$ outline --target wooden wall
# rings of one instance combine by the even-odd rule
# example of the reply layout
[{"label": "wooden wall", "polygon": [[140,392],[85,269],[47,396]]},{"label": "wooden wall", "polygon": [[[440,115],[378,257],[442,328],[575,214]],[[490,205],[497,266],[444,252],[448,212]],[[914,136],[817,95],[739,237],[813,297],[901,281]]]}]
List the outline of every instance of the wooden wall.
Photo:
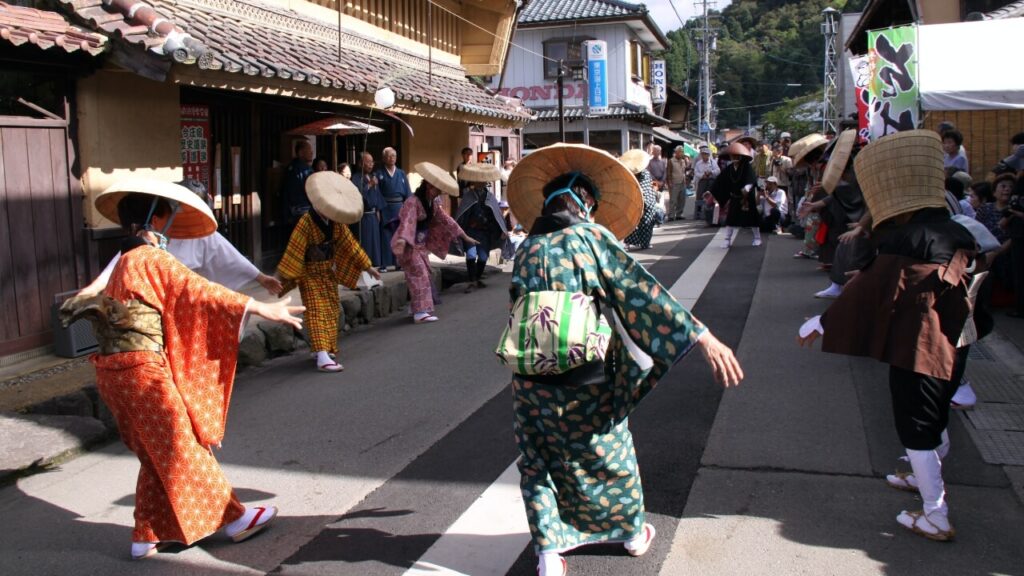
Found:
[{"label": "wooden wall", "polygon": [[12,354],[52,342],[51,309],[56,294],[77,289],[82,278],[80,272],[83,263],[81,242],[81,190],[70,174],[68,130],[60,121],[0,117],[0,296],[4,303],[0,321],[0,355]]},{"label": "wooden wall", "polygon": [[974,180],[985,179],[997,162],[1011,153],[1010,137],[1020,132],[1024,132],[1024,110],[986,110],[984,111],[934,111],[926,112],[924,128],[935,130],[941,121],[951,121],[964,136],[964,146],[967,154],[971,175]]}]

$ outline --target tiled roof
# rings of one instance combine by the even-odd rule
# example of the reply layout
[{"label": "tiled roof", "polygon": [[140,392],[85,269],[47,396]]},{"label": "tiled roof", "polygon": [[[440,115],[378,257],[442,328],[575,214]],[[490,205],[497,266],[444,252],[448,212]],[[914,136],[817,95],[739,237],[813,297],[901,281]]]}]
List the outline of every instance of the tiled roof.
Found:
[{"label": "tiled roof", "polygon": [[59,13],[12,5],[0,1],[0,38],[16,46],[28,43],[35,45],[44,50],[57,46],[70,53],[80,50],[95,55],[103,51],[107,40],[104,36],[73,26]]},{"label": "tiled roof", "polygon": [[527,24],[616,17],[639,16],[647,12],[646,6],[642,4],[635,4],[619,0],[531,0],[521,14],[518,20],[520,24]]},{"label": "tiled roof", "polygon": [[[120,37],[126,43],[169,57],[181,64],[193,64],[202,69],[270,79],[291,80],[344,91],[372,94],[380,86],[387,85],[395,91],[397,103],[412,108],[429,108],[509,122],[519,122],[530,118],[527,109],[508,99],[491,95],[468,79],[462,67],[435,62],[374,39],[343,31],[340,40],[337,26],[292,11],[250,0],[114,0],[59,0],[85,22],[103,32]],[[128,16],[134,4],[144,4],[156,9],[151,13],[136,9],[134,18]]]},{"label": "tiled roof", "polygon": [[[591,114],[590,119],[608,118],[619,119],[636,119],[652,125],[668,125],[670,121],[651,112],[645,111],[638,111],[624,105],[613,105],[609,107],[608,113],[599,115]],[[559,116],[557,108],[535,110],[536,114],[532,120],[536,121],[547,121],[558,120]],[[566,120],[582,120],[584,116],[584,111],[582,107],[575,106],[571,107],[566,106],[563,116]]]},{"label": "tiled roof", "polygon": [[1024,17],[1024,0],[1011,2],[999,9],[989,12],[985,15],[987,19],[1004,19],[1009,18]]}]

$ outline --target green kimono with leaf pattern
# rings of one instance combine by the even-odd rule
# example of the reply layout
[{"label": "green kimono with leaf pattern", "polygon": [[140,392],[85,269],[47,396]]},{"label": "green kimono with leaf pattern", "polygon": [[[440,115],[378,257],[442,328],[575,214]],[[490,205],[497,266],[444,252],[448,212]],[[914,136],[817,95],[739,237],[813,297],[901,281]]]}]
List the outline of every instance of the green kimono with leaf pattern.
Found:
[{"label": "green kimono with leaf pattern", "polygon": [[693,346],[707,329],[628,253],[606,228],[592,223],[577,223],[528,237],[518,251],[510,290],[513,302],[525,292],[552,290],[588,293],[600,302],[601,310],[614,312],[637,346],[653,359],[653,367],[644,371],[630,354],[618,333],[613,333],[604,365],[604,378],[598,383],[567,385],[546,377],[542,383],[517,374],[513,377],[515,432],[520,453],[521,488],[536,552],[561,552],[590,543],[625,541],[640,533],[644,522],[643,493],[627,417],[666,372]]}]

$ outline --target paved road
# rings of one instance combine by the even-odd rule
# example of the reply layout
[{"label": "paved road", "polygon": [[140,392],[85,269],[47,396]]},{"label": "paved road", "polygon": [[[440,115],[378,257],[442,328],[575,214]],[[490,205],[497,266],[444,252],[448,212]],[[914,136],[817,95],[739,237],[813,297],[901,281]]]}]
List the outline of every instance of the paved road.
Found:
[{"label": "paved road", "polygon": [[[445,293],[438,324],[415,326],[398,317],[346,336],[342,343],[343,375],[316,374],[307,358],[285,357],[239,377],[221,462],[245,503],[274,502],[283,512],[273,529],[238,546],[218,537],[138,563],[127,561],[136,460],[117,443],[0,490],[0,574],[263,574],[386,575],[419,574],[535,574],[515,474],[508,375],[491,356],[507,301],[506,276],[495,276],[485,291]],[[694,311],[721,339],[738,350],[749,378],[740,389],[722,392],[698,355],[681,361],[631,419],[643,473],[648,512],[660,535],[647,556],[634,560],[614,548],[584,549],[568,557],[572,574],[1024,574],[1020,535],[1024,514],[1001,468],[984,464],[957,418],[953,428],[955,458],[949,458],[950,498],[961,537],[956,544],[940,546],[899,531],[892,519],[901,507],[914,507],[914,498],[882,487],[877,476],[895,466],[899,448],[889,420],[883,368],[873,363],[800,350],[792,344],[794,330],[804,316],[819,312],[824,304],[807,297],[826,279],[809,263],[790,260],[795,241],[774,236],[760,250],[750,247],[747,235],[729,252],[718,247],[713,231],[685,221],[658,229],[655,248],[639,257],[675,294],[695,301]]]}]

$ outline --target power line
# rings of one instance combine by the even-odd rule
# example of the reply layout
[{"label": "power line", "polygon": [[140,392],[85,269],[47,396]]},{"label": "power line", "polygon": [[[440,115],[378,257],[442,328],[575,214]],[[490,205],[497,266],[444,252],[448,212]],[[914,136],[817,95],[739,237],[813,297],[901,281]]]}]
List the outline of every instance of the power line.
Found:
[{"label": "power line", "polygon": [[675,5],[674,0],[669,0],[669,3],[681,25],[681,27],[685,29],[686,25],[679,12]]},{"label": "power line", "polygon": [[814,68],[816,69],[820,66],[817,64],[811,64],[787,59],[777,56],[770,54],[765,54],[766,57],[796,65],[804,66]]},{"label": "power line", "polygon": [[558,59],[551,58],[514,43],[511,41],[511,37],[502,37],[487,29],[439,4],[434,0],[427,0],[429,4],[433,5],[446,12],[458,19],[492,36],[497,39],[523,51],[540,57],[545,60],[554,62],[558,62]]}]

